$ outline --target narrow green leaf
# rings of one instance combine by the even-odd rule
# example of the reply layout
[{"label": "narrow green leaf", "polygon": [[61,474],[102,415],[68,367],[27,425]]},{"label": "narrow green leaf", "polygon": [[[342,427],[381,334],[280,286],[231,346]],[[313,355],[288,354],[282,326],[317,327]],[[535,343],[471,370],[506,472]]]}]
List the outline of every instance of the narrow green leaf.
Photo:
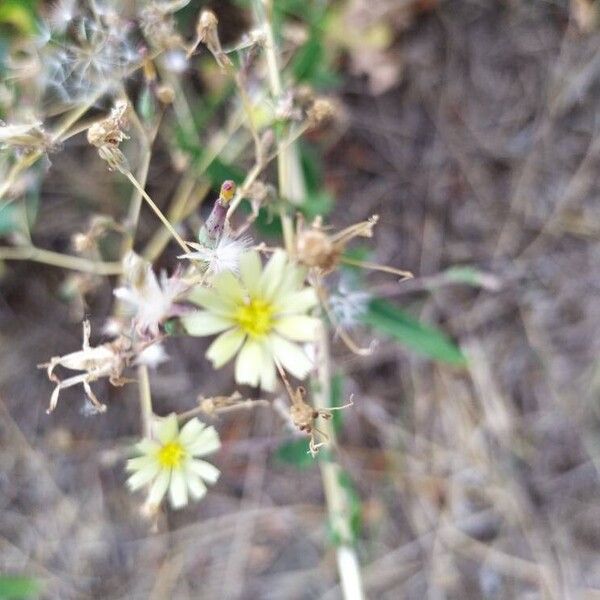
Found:
[{"label": "narrow green leaf", "polygon": [[296,81],[311,81],[320,70],[324,61],[324,48],[322,43],[314,30],[309,41],[299,49],[292,63],[292,70]]},{"label": "narrow green leaf", "polygon": [[323,181],[323,158],[318,148],[313,144],[300,140],[298,146],[301,164],[307,189],[310,192],[317,192],[322,187]]},{"label": "narrow green leaf", "polygon": [[316,462],[308,452],[308,438],[299,438],[294,440],[286,442],[279,446],[275,454],[275,458],[278,462],[291,465],[302,470],[309,468]]},{"label": "narrow green leaf", "polygon": [[417,352],[436,360],[456,365],[466,365],[466,358],[459,348],[440,330],[422,323],[417,319],[386,301],[381,299],[373,299],[363,319],[365,323],[397,340],[402,344]]}]

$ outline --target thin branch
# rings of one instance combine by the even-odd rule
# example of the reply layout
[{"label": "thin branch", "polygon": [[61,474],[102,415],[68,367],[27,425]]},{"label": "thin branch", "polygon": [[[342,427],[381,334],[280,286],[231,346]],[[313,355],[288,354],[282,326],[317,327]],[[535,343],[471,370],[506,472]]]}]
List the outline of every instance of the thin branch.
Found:
[{"label": "thin branch", "polygon": [[120,262],[98,262],[75,256],[63,254],[30,246],[23,246],[19,247],[6,247],[0,248],[0,260],[28,260],[49,265],[77,271],[90,273],[105,276],[122,274],[122,266]]},{"label": "thin branch", "polygon": [[186,253],[190,251],[187,245],[158,207],[129,170],[122,168],[120,170],[129,180],[140,193],[154,212],[182,249]]}]

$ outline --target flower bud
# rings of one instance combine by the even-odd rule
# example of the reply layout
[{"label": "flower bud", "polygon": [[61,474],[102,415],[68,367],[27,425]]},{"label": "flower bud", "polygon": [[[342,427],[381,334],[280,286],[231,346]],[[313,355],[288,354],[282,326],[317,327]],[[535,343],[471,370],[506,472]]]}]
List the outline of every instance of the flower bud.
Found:
[{"label": "flower bud", "polygon": [[197,37],[193,45],[188,49],[188,58],[192,56],[199,44],[203,43],[213,55],[219,66],[223,69],[232,65],[232,62],[222,49],[217,27],[219,22],[214,12],[207,10],[203,10],[199,16],[196,28]]}]

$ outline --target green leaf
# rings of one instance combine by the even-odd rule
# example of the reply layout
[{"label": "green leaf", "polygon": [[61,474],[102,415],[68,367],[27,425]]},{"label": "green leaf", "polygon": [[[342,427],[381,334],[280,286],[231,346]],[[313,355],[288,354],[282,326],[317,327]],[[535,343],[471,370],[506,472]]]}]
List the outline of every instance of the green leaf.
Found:
[{"label": "green leaf", "polygon": [[300,139],[298,146],[300,156],[300,160],[304,176],[307,189],[312,192],[316,192],[321,188],[323,181],[323,159],[321,154],[315,145]]},{"label": "green leaf", "polygon": [[325,57],[323,44],[319,38],[313,31],[308,42],[299,49],[292,63],[292,69],[295,81],[301,82],[304,81],[312,81],[321,68]]},{"label": "green leaf", "polygon": [[302,213],[308,220],[312,220],[318,216],[326,216],[330,214],[334,205],[334,198],[326,191],[308,193],[300,207]]},{"label": "green leaf", "polygon": [[291,465],[302,470],[309,468],[316,462],[308,452],[308,438],[300,438],[291,441],[285,442],[279,446],[275,454],[275,458],[278,462]]},{"label": "green leaf", "polygon": [[422,323],[417,319],[386,301],[381,299],[372,299],[367,311],[363,318],[365,323],[390,336],[411,349],[435,360],[451,364],[465,366],[466,358],[459,348],[440,330]]},{"label": "green leaf", "polygon": [[40,591],[41,586],[37,580],[23,576],[0,575],[0,599],[21,600],[19,599],[33,598],[37,597]]},{"label": "green leaf", "polygon": [[210,179],[216,187],[220,188],[222,182],[228,179],[235,181],[238,185],[244,180],[244,172],[239,168],[221,161],[219,158],[214,158],[206,170],[206,172]]}]

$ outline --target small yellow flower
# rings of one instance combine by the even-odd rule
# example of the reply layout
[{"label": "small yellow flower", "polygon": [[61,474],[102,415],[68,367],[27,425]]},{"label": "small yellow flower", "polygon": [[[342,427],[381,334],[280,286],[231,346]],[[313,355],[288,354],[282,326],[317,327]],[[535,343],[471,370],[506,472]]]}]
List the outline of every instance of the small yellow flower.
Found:
[{"label": "small yellow flower", "polygon": [[200,500],[207,492],[205,483],[214,484],[219,477],[220,471],[211,464],[198,458],[214,452],[220,447],[219,435],[212,426],[208,427],[195,418],[187,422],[180,431],[175,413],[158,421],[155,427],[153,439],[145,438],[134,446],[141,456],[128,460],[126,470],[131,473],[127,481],[129,488],[133,491],[151,483],[147,502],[150,507],[156,508],[168,492],[170,504],[174,508],[180,508],[188,504],[188,496],[195,500]]},{"label": "small yellow flower", "polygon": [[314,289],[303,286],[305,271],[289,262],[285,251],[277,250],[263,269],[257,252],[247,252],[240,257],[240,279],[229,272],[223,272],[214,278],[213,289],[199,287],[193,290],[189,299],[205,309],[185,316],[181,319],[189,334],[203,336],[223,332],[208,349],[207,356],[216,368],[220,368],[237,354],[235,377],[237,382],[261,387],[269,392],[274,389],[276,380],[275,361],[279,362],[282,367],[299,379],[304,379],[312,367],[310,359],[296,342],[314,341],[320,320],[304,314],[318,303]]}]

